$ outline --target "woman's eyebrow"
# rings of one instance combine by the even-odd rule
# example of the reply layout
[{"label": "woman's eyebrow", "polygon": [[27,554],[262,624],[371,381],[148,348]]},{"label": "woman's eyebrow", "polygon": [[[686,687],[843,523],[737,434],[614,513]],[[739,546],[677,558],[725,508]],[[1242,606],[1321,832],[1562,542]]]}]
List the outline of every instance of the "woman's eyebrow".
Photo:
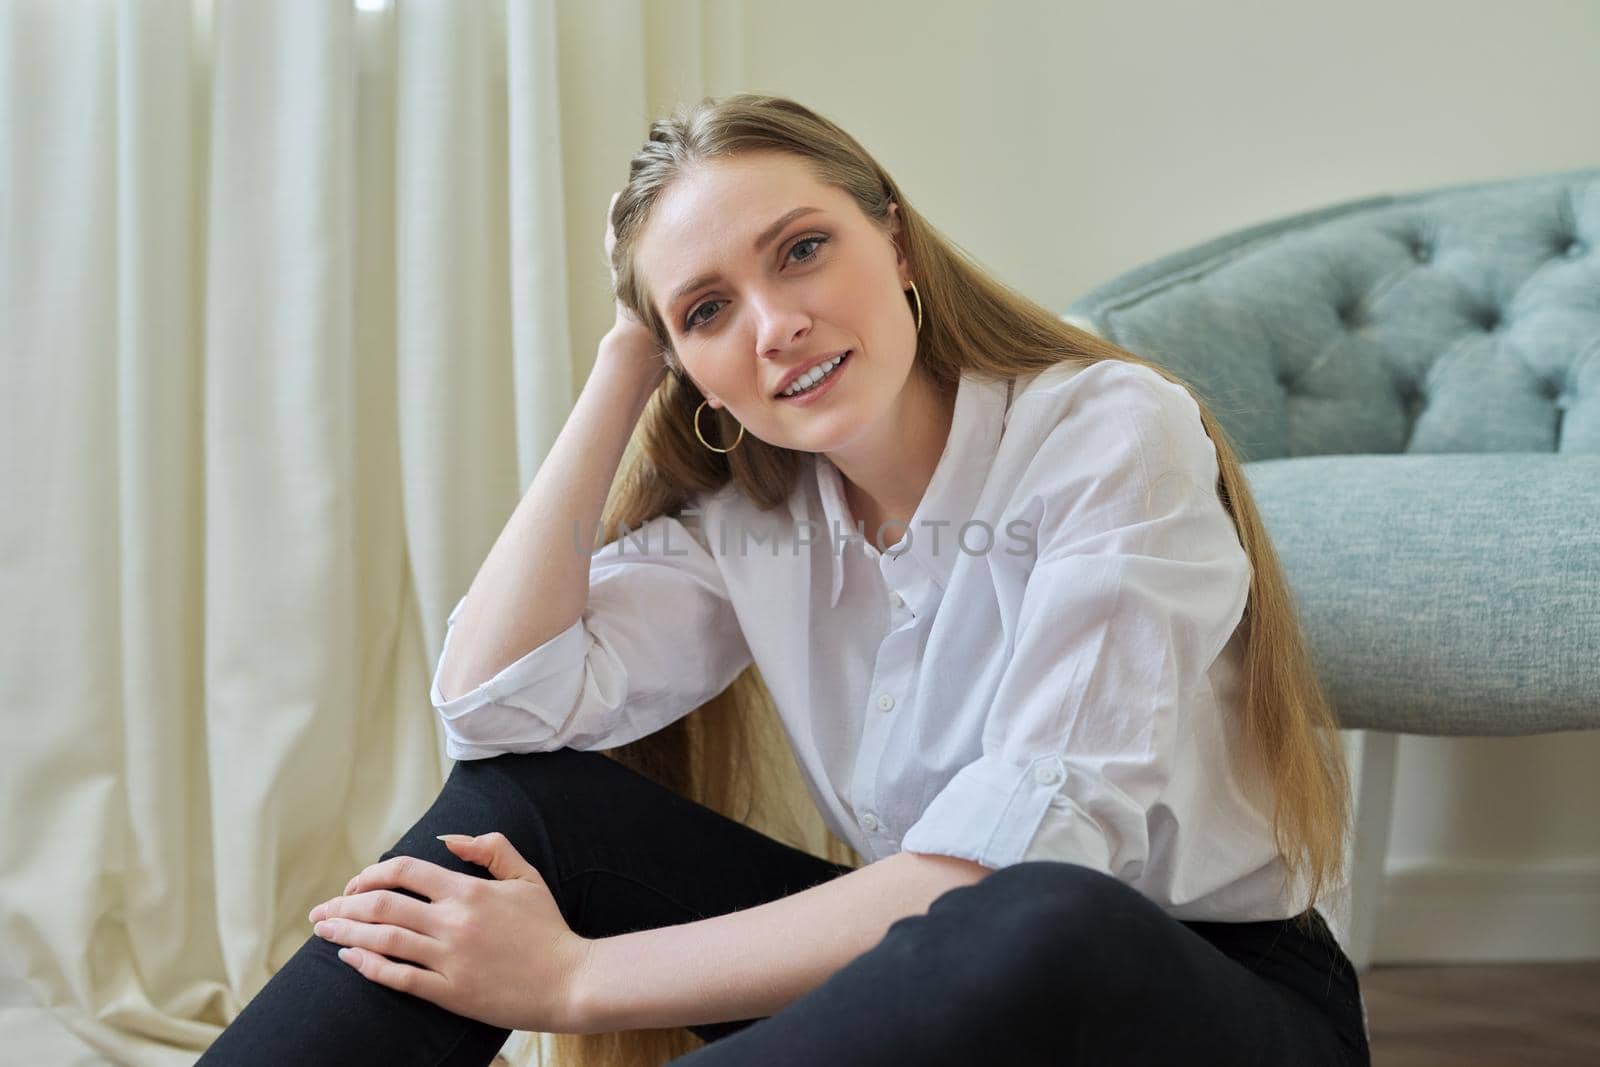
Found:
[{"label": "woman's eyebrow", "polygon": [[[759,254],[763,248],[777,238],[780,232],[792,221],[807,214],[824,210],[818,207],[801,206],[787,212],[761,232],[753,242],[752,252]],[[691,292],[718,279],[719,275],[715,272],[708,272],[697,277],[674,290],[667,304],[668,308],[674,307],[680,300]]]}]

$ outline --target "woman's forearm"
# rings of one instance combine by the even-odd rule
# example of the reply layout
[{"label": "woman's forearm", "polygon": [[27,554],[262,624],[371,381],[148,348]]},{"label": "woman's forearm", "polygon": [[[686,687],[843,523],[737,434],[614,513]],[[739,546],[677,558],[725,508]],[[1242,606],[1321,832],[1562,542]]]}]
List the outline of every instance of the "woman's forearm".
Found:
[{"label": "woman's forearm", "polygon": [[587,968],[578,981],[576,998],[582,1032],[594,1033],[714,1023],[771,1016],[819,985],[854,958],[875,946],[897,919],[922,914],[944,891],[979,881],[991,871],[978,863],[947,856],[901,852],[821,884],[763,905],[699,921],[602,938],[592,942]]},{"label": "woman's forearm", "polygon": [[590,560],[587,551],[579,551],[574,538],[587,549],[597,549],[596,528],[626,446],[658,380],[642,372],[638,361],[617,358],[602,340],[598,357],[574,408],[532,482],[471,583],[453,627],[447,658],[440,666],[439,691],[448,701],[472,689],[573,624],[587,607]]}]

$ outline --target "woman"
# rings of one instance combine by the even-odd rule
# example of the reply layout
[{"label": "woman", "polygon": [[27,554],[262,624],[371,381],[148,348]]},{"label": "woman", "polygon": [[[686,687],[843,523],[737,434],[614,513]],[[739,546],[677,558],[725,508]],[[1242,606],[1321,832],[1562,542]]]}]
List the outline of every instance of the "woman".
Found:
[{"label": "woman", "polygon": [[[486,1063],[513,1029],[554,1033],[561,1064],[726,1064],[1369,1063],[1357,977],[1314,906],[1337,881],[1349,826],[1347,776],[1333,718],[1306,656],[1287,588],[1233,452],[1205,407],[1173,375],[1073,326],[986,276],[922,219],[863,148],[835,125],[787,99],[740,94],[658,120],[607,214],[617,318],[566,428],[466,594],[451,614],[432,694],[457,763],[437,803],[395,847],[317,910],[314,935],[217,1041],[203,1062]],[[748,752],[744,730],[769,692],[832,843],[867,862],[824,861],[722,815]],[[641,417],[643,450],[604,507],[627,441]]]}]

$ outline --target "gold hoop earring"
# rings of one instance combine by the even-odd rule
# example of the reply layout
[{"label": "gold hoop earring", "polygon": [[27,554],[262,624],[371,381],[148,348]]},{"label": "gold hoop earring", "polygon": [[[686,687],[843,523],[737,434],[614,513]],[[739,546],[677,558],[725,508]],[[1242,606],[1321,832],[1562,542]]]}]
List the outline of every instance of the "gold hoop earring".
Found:
[{"label": "gold hoop earring", "polygon": [[703,445],[713,451],[720,453],[730,452],[736,448],[742,439],[744,432],[744,428],[741,423],[735,442],[729,448],[717,448],[706,441],[699,426],[699,413],[707,405],[708,401],[704,400],[696,410],[693,421],[696,434]]},{"label": "gold hoop earring", "polygon": [[912,293],[916,303],[916,329],[919,333],[922,325],[922,303],[920,299],[920,295],[917,290],[913,280],[910,283]]}]

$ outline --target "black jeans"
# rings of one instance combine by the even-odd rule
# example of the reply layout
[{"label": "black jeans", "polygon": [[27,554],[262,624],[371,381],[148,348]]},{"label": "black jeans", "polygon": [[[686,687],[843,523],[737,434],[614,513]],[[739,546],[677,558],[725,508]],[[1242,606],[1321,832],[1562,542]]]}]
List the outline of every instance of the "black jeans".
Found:
[{"label": "black jeans", "polygon": [[[1287,920],[1239,923],[1180,921],[1115,877],[1072,863],[1030,862],[1004,867],[979,883],[943,893],[924,914],[897,920],[879,943],[773,1017],[690,1027],[709,1044],[673,1062],[692,1067],[816,1065],[1074,1065],[1079,1064],[1370,1065],[1354,968],[1319,918],[1311,938]],[[701,919],[765,903],[827,881],[851,870],[790,847],[671,792],[598,753],[564,750],[458,762],[429,811],[382,858],[406,854],[483,878],[488,871],[452,855],[435,834],[502,832],[547,881],[570,928],[584,937],[601,937]],[[336,945],[312,934],[199,1059],[199,1064],[486,1065],[510,1034],[371,981],[336,958]]]}]

